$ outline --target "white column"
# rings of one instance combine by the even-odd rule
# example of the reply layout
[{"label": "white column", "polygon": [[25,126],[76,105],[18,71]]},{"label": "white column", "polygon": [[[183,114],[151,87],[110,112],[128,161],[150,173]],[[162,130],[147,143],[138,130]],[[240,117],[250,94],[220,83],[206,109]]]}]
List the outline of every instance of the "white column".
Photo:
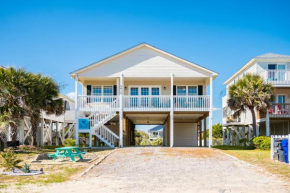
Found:
[{"label": "white column", "polygon": [[79,130],[78,111],[78,76],[76,73],[75,78],[75,135],[76,145],[80,144],[79,143],[79,135],[78,135],[79,133],[78,128]]},{"label": "white column", "polygon": [[242,129],[242,138],[245,139],[245,126],[243,126]]},{"label": "white column", "polygon": [[252,137],[252,130],[251,126],[248,126],[248,140],[250,141]]},{"label": "white column", "polygon": [[124,87],[124,79],[123,74],[121,74],[120,79],[120,93],[119,97],[120,95],[119,101],[120,101],[119,118],[119,146],[122,147],[123,147],[123,103]]},{"label": "white column", "polygon": [[226,145],[229,145],[230,139],[230,130],[227,126],[227,136]]},{"label": "white column", "polygon": [[269,113],[267,110],[266,117],[266,136],[270,136],[270,124]]},{"label": "white column", "polygon": [[41,132],[40,137],[40,145],[43,146],[44,144],[44,120],[45,119],[41,118],[41,130],[40,134]]},{"label": "white column", "polygon": [[258,124],[256,124],[256,135],[258,138],[260,131],[259,128],[260,130],[260,125]]},{"label": "white column", "polygon": [[90,128],[89,135],[89,148],[92,148],[92,132]]},{"label": "white column", "polygon": [[21,145],[24,144],[24,129],[25,125],[23,119],[20,123],[20,126],[18,128],[20,136],[20,140],[19,141]]},{"label": "white column", "polygon": [[209,147],[212,147],[212,123],[213,107],[213,79],[211,74],[210,81],[210,104],[209,119]]},{"label": "white column", "polygon": [[56,135],[56,144],[58,147],[59,143],[59,122],[56,122],[56,131],[55,129]]},{"label": "white column", "polygon": [[[273,160],[274,152],[274,138],[275,137],[271,136],[271,148],[270,159]],[[288,147],[289,145],[289,137],[288,139]]]},{"label": "white column", "polygon": [[171,77],[171,97],[170,101],[171,99],[170,104],[170,147],[173,147],[174,145],[174,112],[173,103],[174,105],[173,100],[173,83],[174,85],[173,81],[174,75],[172,72]]}]

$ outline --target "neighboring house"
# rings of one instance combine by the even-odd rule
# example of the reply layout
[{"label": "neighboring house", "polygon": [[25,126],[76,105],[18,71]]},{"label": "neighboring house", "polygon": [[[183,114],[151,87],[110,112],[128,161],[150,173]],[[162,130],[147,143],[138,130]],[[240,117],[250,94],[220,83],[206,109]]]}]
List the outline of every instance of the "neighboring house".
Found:
[{"label": "neighboring house", "polygon": [[[201,125],[206,125],[205,118],[210,117],[208,122],[210,131],[212,131],[212,82],[218,75],[217,73],[154,47],[145,43],[143,43],[134,47],[70,73],[71,77],[75,79],[75,93],[78,93],[79,83],[81,86],[81,95],[76,96],[77,105],[76,108],[76,138],[78,143],[78,133],[88,133],[90,137],[90,147],[98,146],[98,142],[102,142],[111,147],[119,146],[121,147],[134,145],[134,129],[136,124],[164,125],[164,146],[197,146],[198,140],[197,133],[201,134]],[[207,92],[207,86],[209,86],[210,93]],[[211,137],[208,145],[211,146]]]},{"label": "neighboring house", "polygon": [[[75,112],[75,101],[66,96],[60,93],[59,97],[63,99],[65,107],[65,112],[63,115],[57,116],[53,114],[48,116],[46,113],[42,112],[38,130],[37,133],[37,137],[36,141],[38,145],[50,145],[54,144],[57,145],[62,144],[66,138],[74,138]],[[18,136],[20,144],[28,144],[31,130],[31,125],[29,116],[24,118],[20,123],[18,130]],[[7,136],[7,140],[10,141],[10,134],[8,128]]]},{"label": "neighboring house", "polygon": [[276,90],[274,91],[276,99],[273,106],[271,108],[265,115],[261,115],[260,113],[256,112],[257,122],[257,135],[264,135],[268,136],[273,135],[282,135],[289,134],[290,128],[289,124],[290,120],[290,56],[286,55],[282,55],[269,53],[252,58],[245,66],[244,66],[224,83],[226,86],[226,91],[227,93],[225,97],[223,97],[223,125],[229,129],[231,128],[235,130],[248,128],[248,131],[251,131],[252,125],[252,120],[251,113],[248,111],[242,114],[239,118],[235,120],[231,117],[232,113],[227,107],[228,93],[228,89],[230,85],[235,84],[236,81],[247,73],[256,73],[262,76],[267,82],[272,83]]},{"label": "neighboring house", "polygon": [[158,125],[154,127],[149,130],[148,129],[149,136],[149,140],[155,140],[153,139],[163,138],[163,125]]}]

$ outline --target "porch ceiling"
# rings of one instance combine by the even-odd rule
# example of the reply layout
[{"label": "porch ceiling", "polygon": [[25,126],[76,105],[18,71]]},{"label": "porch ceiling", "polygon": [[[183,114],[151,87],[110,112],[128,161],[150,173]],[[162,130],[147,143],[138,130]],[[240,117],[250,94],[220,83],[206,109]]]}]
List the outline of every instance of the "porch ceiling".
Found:
[{"label": "porch ceiling", "polygon": [[126,118],[127,117],[135,124],[163,124],[168,116],[168,114],[126,114]]}]

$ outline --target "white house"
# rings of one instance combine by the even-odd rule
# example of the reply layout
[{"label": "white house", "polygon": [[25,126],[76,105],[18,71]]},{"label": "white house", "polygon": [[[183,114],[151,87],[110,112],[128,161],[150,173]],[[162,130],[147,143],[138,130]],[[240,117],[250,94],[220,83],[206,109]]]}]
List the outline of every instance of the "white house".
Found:
[{"label": "white house", "polygon": [[148,130],[149,138],[149,140],[155,140],[153,139],[163,138],[163,125],[158,125]]},{"label": "white house", "polygon": [[[255,73],[261,75],[268,82],[272,83],[275,89],[275,95],[276,99],[275,103],[269,111],[265,115],[261,115],[256,111],[257,123],[257,135],[264,135],[268,136],[273,135],[282,135],[289,134],[290,128],[289,124],[290,122],[289,117],[290,119],[290,56],[270,53],[254,57],[237,72],[226,81],[225,82],[227,95],[223,98],[223,125],[228,129],[232,129],[232,132],[239,133],[239,130],[245,131],[246,130],[251,131],[250,134],[251,137],[252,120],[251,113],[248,111],[240,116],[236,121],[231,118],[231,111],[227,107],[228,94],[228,90],[229,86],[233,84],[247,73]],[[227,143],[229,143],[231,139],[227,139]]]},{"label": "white house", "polygon": [[[217,73],[145,43],[143,43],[134,47],[92,64],[70,73],[71,77],[75,79],[75,92],[79,93],[79,84],[81,89],[81,95],[77,95],[75,99],[76,103],[76,138],[78,142],[78,133],[89,133],[90,137],[89,143],[90,147],[97,146],[98,140],[111,147],[120,146],[120,147],[134,145],[134,131],[135,125],[142,124],[160,124],[164,125],[164,146],[197,146],[198,142],[197,133],[201,134],[201,122],[209,116],[210,139],[208,145],[211,146],[212,118],[212,82],[218,75]],[[209,86],[210,93],[207,92],[207,86]]]}]

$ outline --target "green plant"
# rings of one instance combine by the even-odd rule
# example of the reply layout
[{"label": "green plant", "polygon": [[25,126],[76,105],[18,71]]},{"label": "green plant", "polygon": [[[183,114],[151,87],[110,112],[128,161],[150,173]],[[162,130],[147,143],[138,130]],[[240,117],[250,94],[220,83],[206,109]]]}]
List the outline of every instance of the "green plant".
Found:
[{"label": "green plant", "polygon": [[150,143],[149,139],[143,139],[140,143],[140,145],[145,146],[146,145],[150,145]]},{"label": "green plant", "polygon": [[275,98],[274,94],[274,89],[272,84],[265,82],[264,78],[257,74],[253,74],[247,73],[244,77],[240,79],[234,84],[229,87],[229,98],[227,102],[229,108],[234,112],[233,114],[234,118],[240,117],[241,113],[245,113],[248,109],[251,112],[253,125],[253,131],[255,137],[256,135],[256,117],[255,110],[256,110],[262,113],[267,111],[271,106]]},{"label": "green plant", "polygon": [[263,150],[269,150],[271,145],[271,138],[267,136],[261,136],[253,138],[253,145],[257,148]]},{"label": "green plant", "polygon": [[76,140],[75,140],[71,138],[67,138],[66,140],[65,138],[64,145],[64,146],[68,147],[72,146],[76,146]]},{"label": "green plant", "polygon": [[152,140],[151,145],[162,146],[163,144],[163,139],[161,138],[156,138],[158,139],[153,139],[153,142]]},{"label": "green plant", "polygon": [[218,124],[213,125],[212,130],[212,135],[215,139],[222,138],[222,125],[220,123],[216,123]]},{"label": "green plant", "polygon": [[6,152],[2,152],[1,155],[1,166],[4,167],[4,171],[8,171],[14,168],[21,168],[21,166],[17,165],[23,160],[17,159],[17,155],[11,150],[7,150]]},{"label": "green plant", "polygon": [[26,173],[30,173],[30,167],[31,165],[25,163],[24,168],[24,172]]}]

